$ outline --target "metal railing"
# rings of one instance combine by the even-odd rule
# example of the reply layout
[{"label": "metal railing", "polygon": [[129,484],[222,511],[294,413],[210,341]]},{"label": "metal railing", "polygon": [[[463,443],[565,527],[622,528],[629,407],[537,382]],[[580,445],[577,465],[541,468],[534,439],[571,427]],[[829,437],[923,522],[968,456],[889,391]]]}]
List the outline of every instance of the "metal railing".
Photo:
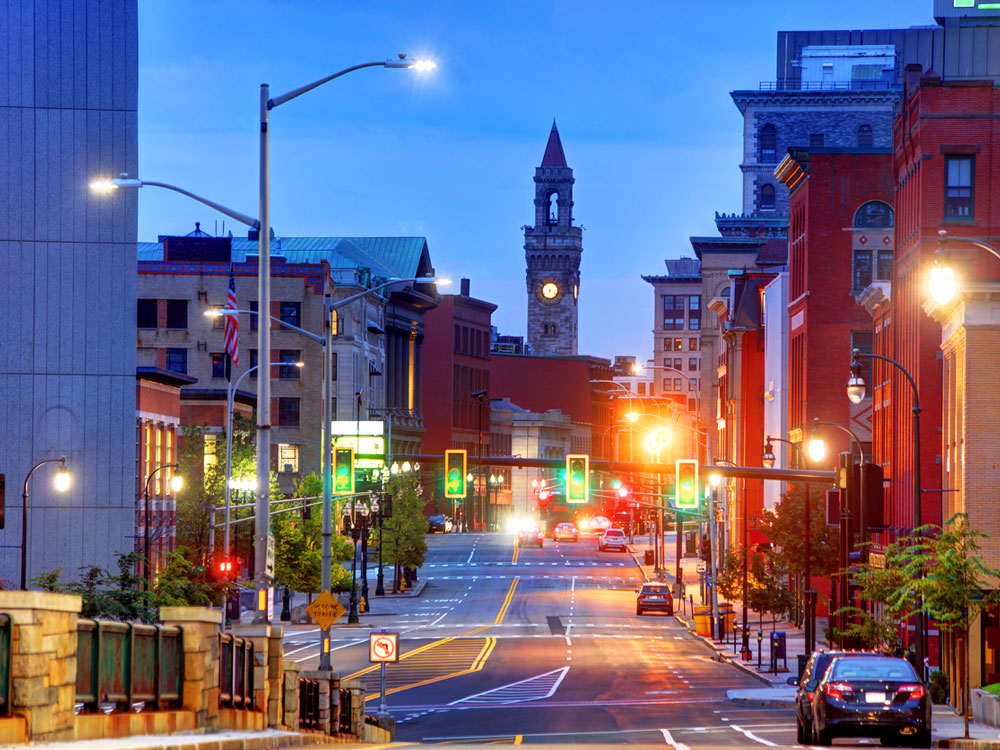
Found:
[{"label": "metal railing", "polygon": [[303,678],[299,678],[298,682],[299,692],[299,707],[298,722],[300,728],[315,729],[320,728],[320,685],[318,680]]},{"label": "metal railing", "polygon": [[886,91],[902,89],[900,85],[892,81],[882,80],[823,81],[802,81],[791,79],[773,81],[763,81],[759,83],[759,91]]},{"label": "metal railing", "polygon": [[242,708],[250,710],[254,708],[254,649],[252,641],[227,634],[220,634],[219,669],[220,706],[230,708]]},{"label": "metal railing", "polygon": [[0,715],[7,715],[10,711],[11,679],[12,670],[11,665],[12,637],[11,617],[6,614],[0,614]]},{"label": "metal railing", "polygon": [[352,734],[352,691],[348,688],[339,688],[338,732]]},{"label": "metal railing", "polygon": [[77,657],[76,702],[83,704],[83,710],[93,712],[110,707],[114,710],[131,710],[141,702],[147,708],[160,709],[180,705],[183,676],[183,638],[181,628],[176,626],[149,625],[77,619]]}]

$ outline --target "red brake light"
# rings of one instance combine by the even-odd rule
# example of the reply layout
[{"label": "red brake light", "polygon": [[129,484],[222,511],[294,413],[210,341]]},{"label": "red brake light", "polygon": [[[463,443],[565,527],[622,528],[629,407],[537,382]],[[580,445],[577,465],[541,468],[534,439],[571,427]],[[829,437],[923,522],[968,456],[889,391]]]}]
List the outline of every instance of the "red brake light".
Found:
[{"label": "red brake light", "polygon": [[824,688],[824,692],[829,697],[844,700],[843,693],[853,693],[853,687],[849,684],[841,682],[835,683],[827,683]]},{"label": "red brake light", "polygon": [[908,693],[910,694],[908,699],[913,700],[921,699],[927,694],[924,686],[919,684],[905,684],[898,687],[898,692],[903,693]]},{"label": "red brake light", "polygon": [[811,691],[807,691],[806,694],[807,700],[811,701],[815,698],[815,693]]}]

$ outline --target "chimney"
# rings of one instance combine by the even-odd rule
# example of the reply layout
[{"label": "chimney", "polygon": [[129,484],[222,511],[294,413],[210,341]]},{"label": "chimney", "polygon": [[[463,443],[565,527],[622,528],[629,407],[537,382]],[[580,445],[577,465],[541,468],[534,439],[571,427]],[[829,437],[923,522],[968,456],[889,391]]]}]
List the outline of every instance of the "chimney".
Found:
[{"label": "chimney", "polygon": [[461,296],[470,296],[470,278],[462,278],[460,281],[460,292]]},{"label": "chimney", "polygon": [[922,66],[918,63],[912,63],[906,65],[904,69],[904,101],[909,100],[920,86],[920,80],[922,72]]}]

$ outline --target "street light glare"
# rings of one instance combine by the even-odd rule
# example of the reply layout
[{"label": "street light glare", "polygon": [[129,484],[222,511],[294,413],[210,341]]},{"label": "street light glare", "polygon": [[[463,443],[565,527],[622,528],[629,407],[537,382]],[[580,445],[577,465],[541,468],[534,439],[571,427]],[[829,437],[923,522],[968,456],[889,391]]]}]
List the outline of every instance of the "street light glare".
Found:
[{"label": "street light glare", "polygon": [[409,66],[413,69],[419,72],[424,72],[432,70],[437,67],[437,63],[431,60],[423,59],[416,60]]},{"label": "street light glare", "polygon": [[71,482],[71,477],[69,473],[65,468],[61,468],[56,474],[54,478],[54,487],[59,492],[64,492],[69,489]]},{"label": "street light glare", "polygon": [[957,290],[957,284],[955,276],[954,269],[948,266],[935,265],[930,272],[928,282],[930,295],[935,302],[939,305],[945,305],[951,302],[955,295]]},{"label": "street light glare", "polygon": [[808,453],[812,462],[818,462],[823,460],[826,454],[826,447],[824,441],[820,438],[810,438],[808,445]]},{"label": "street light glare", "polygon": [[629,412],[624,415],[627,420],[633,422],[637,421],[639,415],[635,412]]},{"label": "street light glare", "polygon": [[713,487],[717,487],[721,484],[722,480],[722,476],[717,473],[713,473],[709,475],[709,482]]},{"label": "street light glare", "polygon": [[180,492],[183,487],[183,476],[175,474],[171,477],[170,482],[171,489],[173,493]]},{"label": "street light glare", "polygon": [[206,310],[203,315],[210,318],[215,318],[220,317],[225,314],[221,309],[213,309],[209,310]]},{"label": "street light glare", "polygon": [[637,375],[642,374],[643,370],[642,365],[636,362],[632,364],[632,372]]},{"label": "street light glare", "polygon": [[101,179],[93,182],[89,185],[90,189],[99,192],[107,193],[117,189],[118,186],[110,179]]}]

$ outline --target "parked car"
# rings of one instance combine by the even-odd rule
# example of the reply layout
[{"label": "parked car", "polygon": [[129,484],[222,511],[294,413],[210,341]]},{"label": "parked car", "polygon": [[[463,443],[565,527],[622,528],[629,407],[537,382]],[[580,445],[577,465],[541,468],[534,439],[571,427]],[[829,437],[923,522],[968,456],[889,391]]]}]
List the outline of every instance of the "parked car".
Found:
[{"label": "parked car", "polygon": [[833,659],[839,657],[847,657],[866,653],[855,651],[817,651],[812,653],[803,670],[802,674],[798,679],[790,678],[789,683],[797,686],[795,702],[796,710],[797,742],[804,745],[813,744],[812,705],[817,684],[823,676]]},{"label": "parked car", "polygon": [[611,521],[607,517],[601,516],[594,516],[591,520],[591,528],[595,531],[600,532],[606,530],[611,527]]},{"label": "parked car", "polygon": [[929,748],[931,744],[931,703],[927,688],[906,659],[872,654],[865,654],[849,657],[838,657],[833,660],[817,686],[813,701],[814,745],[830,745],[834,736],[878,737],[883,744],[904,744],[915,747]]},{"label": "parked car", "polygon": [[659,611],[669,615],[673,615],[673,599],[668,584],[655,582],[647,582],[637,591],[636,610],[636,615],[640,616],[649,611]]},{"label": "parked car", "polygon": [[537,528],[523,528],[518,532],[517,539],[517,543],[518,547],[527,546],[536,546],[542,549],[544,541],[544,533]]},{"label": "parked car", "polygon": [[558,541],[561,539],[567,539],[574,542],[578,541],[579,532],[574,524],[567,522],[557,523],[553,530],[553,540]]},{"label": "parked car", "polygon": [[453,522],[447,515],[433,515],[428,518],[428,533],[450,533],[453,528]]},{"label": "parked car", "polygon": [[602,551],[612,549],[617,549],[623,552],[627,551],[627,542],[625,533],[620,529],[613,529],[609,528],[604,531],[599,538],[598,543],[598,549]]}]

